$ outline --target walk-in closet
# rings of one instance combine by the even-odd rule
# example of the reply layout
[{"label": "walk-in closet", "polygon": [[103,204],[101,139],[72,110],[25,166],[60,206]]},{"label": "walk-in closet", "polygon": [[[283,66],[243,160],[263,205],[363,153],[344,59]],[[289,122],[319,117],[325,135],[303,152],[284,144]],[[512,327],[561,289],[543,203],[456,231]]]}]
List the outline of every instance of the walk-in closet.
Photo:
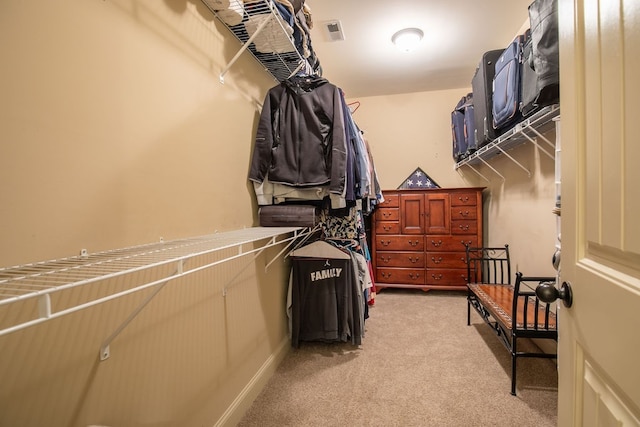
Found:
[{"label": "walk-in closet", "polygon": [[[397,1],[283,0],[66,0],[38,2],[0,1],[0,94],[0,427],[100,427],[492,425],[640,425],[640,378],[631,367],[640,344],[635,333],[640,284],[635,157],[639,154],[632,127],[636,113],[639,11],[633,3],[580,0]],[[490,284],[514,287],[517,272],[544,278],[545,296],[530,294],[529,301],[549,299],[547,318],[557,319],[558,340],[519,338],[516,352],[551,355],[546,358],[517,357],[501,346],[510,325],[495,323],[479,298],[468,316],[469,249],[508,246],[511,282]],[[515,77],[532,91],[511,104],[507,91],[495,113],[487,98]],[[540,24],[553,14],[556,30]]]}]

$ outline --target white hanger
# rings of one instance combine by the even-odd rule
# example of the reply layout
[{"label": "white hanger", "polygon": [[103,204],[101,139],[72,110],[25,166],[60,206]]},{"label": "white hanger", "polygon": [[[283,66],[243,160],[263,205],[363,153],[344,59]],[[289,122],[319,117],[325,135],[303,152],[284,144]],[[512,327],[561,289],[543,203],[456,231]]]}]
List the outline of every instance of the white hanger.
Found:
[{"label": "white hanger", "polygon": [[289,253],[290,256],[299,257],[319,258],[336,259],[351,259],[350,255],[339,248],[323,240],[319,240],[294,250]]}]

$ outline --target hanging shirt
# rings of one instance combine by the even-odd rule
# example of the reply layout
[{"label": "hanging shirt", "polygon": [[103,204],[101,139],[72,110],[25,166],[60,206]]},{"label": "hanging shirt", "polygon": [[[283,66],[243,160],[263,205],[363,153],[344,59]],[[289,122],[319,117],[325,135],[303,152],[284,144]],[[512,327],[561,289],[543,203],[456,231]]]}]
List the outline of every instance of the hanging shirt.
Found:
[{"label": "hanging shirt", "polygon": [[359,298],[353,261],[349,259],[329,259],[301,258],[293,257],[292,262],[291,305],[291,332],[292,346],[298,348],[300,341],[328,341],[351,342],[355,344],[361,344],[362,326],[360,320]]}]

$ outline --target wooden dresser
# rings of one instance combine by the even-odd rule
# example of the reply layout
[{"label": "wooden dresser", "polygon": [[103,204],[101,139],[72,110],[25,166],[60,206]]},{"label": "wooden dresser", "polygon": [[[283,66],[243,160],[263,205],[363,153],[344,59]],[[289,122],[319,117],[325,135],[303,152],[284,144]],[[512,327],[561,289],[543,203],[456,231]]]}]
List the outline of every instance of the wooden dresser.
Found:
[{"label": "wooden dresser", "polygon": [[372,223],[372,255],[377,289],[382,289],[387,287],[454,290],[466,290],[466,280],[465,245],[476,247],[483,245],[482,192],[484,188],[444,188],[419,190],[391,190],[383,191],[385,200],[375,211]]}]

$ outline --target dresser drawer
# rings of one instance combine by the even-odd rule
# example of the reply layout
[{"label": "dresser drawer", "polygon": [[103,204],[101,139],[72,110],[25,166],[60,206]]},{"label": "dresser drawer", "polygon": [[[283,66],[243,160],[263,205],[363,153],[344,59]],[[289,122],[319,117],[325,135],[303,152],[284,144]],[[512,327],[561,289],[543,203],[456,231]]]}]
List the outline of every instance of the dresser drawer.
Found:
[{"label": "dresser drawer", "polygon": [[466,252],[457,252],[452,253],[442,252],[432,252],[427,254],[426,259],[426,264],[427,268],[453,268],[466,269]]},{"label": "dresser drawer", "polygon": [[400,226],[399,222],[387,221],[376,221],[375,226],[375,230],[376,234],[400,234]]},{"label": "dresser drawer", "polygon": [[473,247],[478,247],[478,239],[476,235],[464,236],[434,235],[432,236],[426,236],[425,241],[426,248],[428,252],[434,251],[439,252],[466,251],[466,245]]},{"label": "dresser drawer", "polygon": [[478,229],[478,225],[477,221],[473,220],[459,220],[455,221],[452,221],[451,226],[451,234],[466,234],[477,235]]},{"label": "dresser drawer", "polygon": [[376,252],[375,265],[377,267],[397,267],[420,268],[425,268],[425,259],[424,252],[383,252],[379,251]]},{"label": "dresser drawer", "polygon": [[399,195],[397,194],[385,194],[383,191],[384,202],[383,202],[377,205],[381,208],[388,207],[399,207]]},{"label": "dresser drawer", "polygon": [[466,269],[427,269],[426,280],[426,285],[443,286],[466,286],[467,280],[467,274]]},{"label": "dresser drawer", "polygon": [[411,285],[423,285],[426,283],[425,278],[425,269],[393,268],[376,268],[376,281],[382,283],[389,283]]},{"label": "dresser drawer", "polygon": [[376,238],[376,249],[380,251],[424,251],[424,236],[389,236],[380,236]]},{"label": "dresser drawer", "polygon": [[451,208],[451,219],[454,220],[471,220],[471,219],[475,220],[477,217],[477,211],[475,206],[457,206]]},{"label": "dresser drawer", "polygon": [[478,205],[477,196],[475,192],[467,192],[469,193],[461,192],[457,192],[450,195],[451,206],[474,206]]},{"label": "dresser drawer", "polygon": [[380,208],[375,211],[375,216],[377,221],[399,221],[399,208]]}]

